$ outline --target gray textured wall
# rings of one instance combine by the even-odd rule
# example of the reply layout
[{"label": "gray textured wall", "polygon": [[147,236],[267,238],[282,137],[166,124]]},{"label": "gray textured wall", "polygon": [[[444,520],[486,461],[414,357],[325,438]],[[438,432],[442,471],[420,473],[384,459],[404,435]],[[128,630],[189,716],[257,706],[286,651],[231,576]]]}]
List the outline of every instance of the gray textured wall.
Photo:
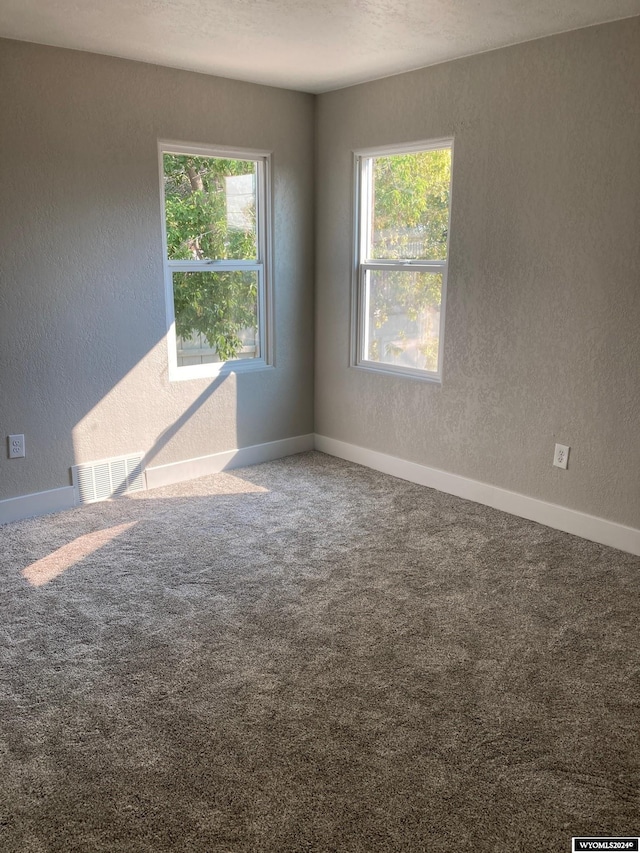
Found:
[{"label": "gray textured wall", "polygon": [[[319,96],[317,120],[316,427],[318,433],[637,527],[640,519],[640,18],[533,42]],[[353,149],[454,135],[455,139],[450,264],[442,386],[349,368],[349,336]],[[569,471],[551,467],[554,442],[572,445]]]},{"label": "gray textured wall", "polygon": [[[27,459],[8,461],[5,446],[0,456],[0,499],[68,485],[71,464],[137,450],[151,452],[150,464],[162,464],[313,431],[313,97],[306,95],[94,55],[0,40],[0,391],[0,435],[26,433]],[[275,251],[276,369],[229,377],[224,382],[198,381],[167,382],[157,138],[273,150]]]}]

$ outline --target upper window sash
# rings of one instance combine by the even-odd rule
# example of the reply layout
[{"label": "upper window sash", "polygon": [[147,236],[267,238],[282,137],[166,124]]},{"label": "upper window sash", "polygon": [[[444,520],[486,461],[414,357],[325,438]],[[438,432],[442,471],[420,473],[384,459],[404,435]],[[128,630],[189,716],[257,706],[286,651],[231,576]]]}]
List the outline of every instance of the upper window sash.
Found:
[{"label": "upper window sash", "polygon": [[254,256],[241,259],[223,258],[196,258],[174,259],[168,257],[169,240],[166,229],[167,217],[164,185],[161,185],[165,262],[172,266],[177,263],[200,263],[213,264],[234,263],[238,261],[246,262],[265,263],[267,252],[268,230],[267,201],[270,152],[259,151],[251,152],[228,148],[198,146],[179,143],[161,142],[159,148],[161,174],[164,174],[163,161],[164,154],[207,157],[213,159],[226,159],[246,162],[255,164],[255,176],[254,189],[256,209],[255,220],[256,247]]},{"label": "upper window sash", "polygon": [[372,149],[362,149],[355,152],[357,184],[356,231],[357,235],[356,258],[358,264],[377,264],[382,263],[387,266],[393,263],[401,263],[430,266],[436,264],[441,268],[448,260],[450,225],[450,203],[446,245],[443,258],[433,259],[399,258],[393,259],[376,257],[372,250],[373,235],[374,191],[373,168],[375,159],[399,155],[424,152],[449,148],[453,152],[453,137]]}]

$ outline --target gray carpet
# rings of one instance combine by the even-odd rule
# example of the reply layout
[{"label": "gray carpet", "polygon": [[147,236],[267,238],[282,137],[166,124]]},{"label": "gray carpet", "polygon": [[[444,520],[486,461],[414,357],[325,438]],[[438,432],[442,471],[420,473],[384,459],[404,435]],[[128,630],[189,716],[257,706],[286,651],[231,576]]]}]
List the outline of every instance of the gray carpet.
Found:
[{"label": "gray carpet", "polygon": [[199,853],[334,851],[492,851],[568,851],[572,834],[640,834],[640,559],[323,455],[311,453],[0,528],[0,627],[1,657],[0,848],[4,853],[193,851]]}]

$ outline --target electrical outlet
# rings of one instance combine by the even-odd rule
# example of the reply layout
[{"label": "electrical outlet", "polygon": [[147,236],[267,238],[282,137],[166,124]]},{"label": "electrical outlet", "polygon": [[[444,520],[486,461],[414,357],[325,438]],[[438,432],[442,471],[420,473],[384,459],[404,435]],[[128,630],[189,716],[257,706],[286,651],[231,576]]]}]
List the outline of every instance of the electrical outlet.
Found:
[{"label": "electrical outlet", "polygon": [[562,469],[567,469],[568,465],[568,460],[570,448],[571,447],[559,444],[555,444],[555,449],[553,461],[553,465]]},{"label": "electrical outlet", "polygon": [[25,440],[24,435],[8,435],[9,451],[9,458],[21,458],[25,457]]}]

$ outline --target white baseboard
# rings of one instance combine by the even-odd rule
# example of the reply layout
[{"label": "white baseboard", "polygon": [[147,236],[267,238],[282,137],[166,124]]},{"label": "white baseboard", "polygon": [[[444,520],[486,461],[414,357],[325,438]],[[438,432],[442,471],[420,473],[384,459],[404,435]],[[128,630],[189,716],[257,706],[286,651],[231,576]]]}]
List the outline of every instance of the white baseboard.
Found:
[{"label": "white baseboard", "polygon": [[[314,434],[307,434],[196,458],[149,468],[145,472],[148,489],[175,483],[228,469],[247,466],[314,449]],[[78,504],[76,492],[72,485],[38,493],[0,500],[0,524],[7,523],[72,508]]]},{"label": "white baseboard", "polygon": [[583,538],[640,556],[640,530],[504,489],[382,453],[316,434],[314,447],[319,451],[422,485],[507,512]]},{"label": "white baseboard", "polygon": [[[592,541],[640,556],[640,530],[494,486],[320,435],[307,434],[145,469],[147,488],[155,488],[234,468],[256,464],[314,449],[400,478],[504,511]],[[16,521],[72,508],[76,505],[75,489],[71,486],[0,500],[0,524]]]},{"label": "white baseboard", "polygon": [[72,508],[76,505],[75,490],[71,485],[42,492],[29,494],[8,499],[0,500],[0,524],[16,521]]},{"label": "white baseboard", "polygon": [[308,434],[270,442],[163,465],[147,468],[146,473],[147,488],[151,489],[176,483],[229,469],[252,465],[314,449],[314,434]]}]

